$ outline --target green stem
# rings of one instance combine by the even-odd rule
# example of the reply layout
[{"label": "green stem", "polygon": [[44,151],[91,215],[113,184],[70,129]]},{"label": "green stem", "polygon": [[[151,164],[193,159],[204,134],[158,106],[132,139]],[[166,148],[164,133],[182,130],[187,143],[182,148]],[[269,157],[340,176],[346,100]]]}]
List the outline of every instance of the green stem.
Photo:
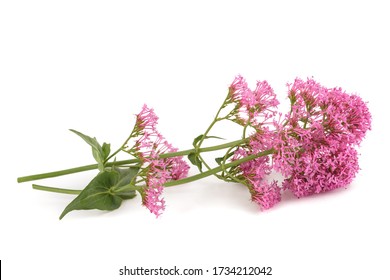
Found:
[{"label": "green stem", "polygon": [[[97,169],[98,168],[98,164],[93,164],[89,165],[81,166],[77,167],[63,170],[45,173],[26,176],[21,177],[17,178],[17,182],[19,183],[37,180],[55,177],[71,174]],[[107,166],[119,165],[135,163],[140,162],[137,160],[122,160],[124,161],[120,161],[112,162],[108,163]]]},{"label": "green stem", "polygon": [[[206,138],[208,134],[212,128],[218,121],[218,116],[221,110],[220,108],[215,118],[211,124],[209,126],[203,135],[200,141],[196,144],[195,151],[198,155],[198,157],[202,164],[209,170],[211,169],[211,168],[203,158],[200,151],[201,148],[200,148],[202,144]],[[201,171],[203,170],[199,169],[200,172],[203,172]]]},{"label": "green stem", "polygon": [[222,120],[225,118],[219,118],[219,116],[222,110],[226,105],[227,101],[229,98],[229,94],[228,94],[224,101],[222,105],[217,112],[215,116],[213,121],[212,122],[206,130],[202,137],[198,143],[197,147],[199,148],[202,144],[206,137],[213,127],[217,122]]},{"label": "green stem", "polygon": [[[55,177],[86,171],[93,170],[98,168],[98,164],[93,164],[57,171],[32,175],[17,178],[17,182],[19,183],[37,180]],[[201,152],[208,152],[227,148],[244,143],[248,139],[241,139],[243,140],[238,140],[214,146],[201,148],[197,151]],[[180,156],[184,156],[189,154],[195,151],[195,149],[190,149],[186,150],[163,154],[159,157],[164,158],[175,157]],[[127,164],[132,164],[140,162],[138,159],[132,159],[130,160],[126,160],[110,162],[105,165],[109,167],[114,165],[119,166]]]},{"label": "green stem", "polygon": [[118,149],[107,158],[104,162],[104,164],[105,164],[112,158],[125,148],[125,147],[130,139],[133,137],[135,126],[132,131],[128,137],[119,149]]},{"label": "green stem", "polygon": [[71,194],[76,195],[80,194],[81,190],[64,189],[60,188],[49,187],[40,185],[32,184],[33,189],[38,190],[51,192],[67,194]]},{"label": "green stem", "polygon": [[95,169],[99,168],[97,164],[92,164],[90,165],[82,166],[63,170],[33,175],[25,176],[17,178],[17,182],[20,183],[25,182],[42,179],[54,177],[61,176],[74,173],[86,171]]},{"label": "green stem", "polygon": [[224,169],[232,167],[254,159],[260,157],[264,156],[269,155],[275,152],[275,150],[274,149],[270,149],[260,153],[251,155],[246,157],[229,163],[224,165],[225,166],[219,166],[199,174],[182,179],[165,183],[164,187],[170,187],[187,183],[195,181],[215,174],[224,170]]},{"label": "green stem", "polygon": [[[232,148],[229,148],[225,154],[225,155],[222,162],[221,163],[221,167],[223,168],[222,172],[223,170],[222,176],[221,174],[220,179],[225,181],[230,182],[234,181],[241,184],[245,185],[245,182],[239,179],[235,176],[234,176],[229,172],[227,171],[226,166],[226,161],[229,154],[234,148],[235,147],[230,147]],[[226,174],[227,177],[225,177],[225,172]],[[228,177],[229,179],[229,180],[227,179]]]},{"label": "green stem", "polygon": [[[188,183],[191,182],[202,179],[209,176],[213,175],[226,169],[243,163],[254,159],[260,157],[269,155],[275,152],[273,148],[260,153],[251,155],[241,159],[213,168],[201,173],[175,181],[171,181],[164,184],[165,187],[170,187]],[[65,189],[50,187],[37,185],[33,185],[33,189],[39,190],[59,193],[70,194],[79,194],[82,190],[77,190]],[[125,190],[128,190],[127,186]]]},{"label": "green stem", "polygon": [[[199,142],[196,145],[195,153],[197,153],[199,159],[204,166],[209,170],[211,170],[211,168],[208,164],[203,158],[200,153],[200,148],[202,144],[206,138],[208,134],[217,122],[221,121],[222,120],[227,118],[220,118],[219,116],[224,107],[227,105],[227,102],[229,98],[229,94],[228,94],[223,103],[217,112],[212,122],[206,130],[203,135]],[[202,172],[201,168],[199,168],[199,171]]]}]

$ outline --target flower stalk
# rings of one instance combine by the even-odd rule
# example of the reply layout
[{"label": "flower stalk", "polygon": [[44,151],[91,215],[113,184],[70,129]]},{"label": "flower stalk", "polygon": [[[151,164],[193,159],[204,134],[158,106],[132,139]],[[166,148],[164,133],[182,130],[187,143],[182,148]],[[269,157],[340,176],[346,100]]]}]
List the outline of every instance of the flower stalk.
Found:
[{"label": "flower stalk", "polygon": [[[17,182],[20,183],[45,179],[78,173],[86,171],[94,170],[98,169],[98,164],[91,164],[89,165],[81,166],[73,168],[56,171],[38,174],[19,177],[17,178]],[[239,145],[244,143],[248,140],[246,139],[239,140],[233,141],[218,145],[201,148],[198,149],[198,152],[202,153],[206,152],[210,152],[224,149]],[[188,155],[196,151],[195,147],[194,149],[190,149],[174,152],[162,154],[159,156],[161,159],[173,157],[184,156]],[[140,163],[140,159],[136,159],[123,160],[119,161],[107,162],[105,167],[119,166],[134,164]]]}]

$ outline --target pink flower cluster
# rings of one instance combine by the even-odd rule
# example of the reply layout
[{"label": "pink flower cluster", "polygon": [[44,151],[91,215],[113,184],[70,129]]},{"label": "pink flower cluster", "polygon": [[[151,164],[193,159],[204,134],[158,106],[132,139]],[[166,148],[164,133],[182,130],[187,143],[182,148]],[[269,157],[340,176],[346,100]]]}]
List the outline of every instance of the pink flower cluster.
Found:
[{"label": "pink flower cluster", "polygon": [[258,81],[255,90],[251,90],[242,76],[237,76],[229,88],[229,96],[231,101],[237,104],[236,107],[236,114],[239,122],[244,125],[249,124],[258,126],[266,124],[266,122],[274,117],[276,113],[276,108],[279,103],[273,90],[267,81]]},{"label": "pink flower cluster", "polygon": [[288,95],[291,103],[291,111],[278,126],[278,138],[275,145],[278,152],[274,155],[275,168],[287,177],[283,183],[283,187],[292,191],[295,196],[300,197],[335,189],[350,184],[357,173],[359,169],[357,152],[353,146],[359,145],[366,133],[371,127],[371,116],[367,106],[359,96],[347,94],[340,88],[325,88],[311,78],[306,81],[298,79],[290,86]]},{"label": "pink flower cluster", "polygon": [[[270,183],[266,180],[266,176],[270,174],[272,170],[271,157],[269,156],[263,156],[241,164],[233,171],[235,177],[243,182],[248,188],[252,196],[252,200],[259,205],[261,209],[268,209],[281,201],[281,190],[275,181]],[[243,158],[253,154],[258,154],[273,147],[271,146],[273,134],[266,129],[263,131],[259,131],[251,136],[248,144],[237,149],[234,153],[232,160],[233,161]]]},{"label": "pink flower cluster", "polygon": [[276,181],[269,183],[265,181],[260,181],[250,189],[252,197],[252,201],[256,203],[264,210],[268,209],[272,207],[276,204],[281,201],[281,193]]},{"label": "pink flower cluster", "polygon": [[[293,84],[288,84],[288,97],[291,103],[291,111],[279,120],[273,120],[272,126],[264,126],[265,122],[259,121],[256,117],[261,116],[267,121],[276,114],[273,109],[278,103],[272,90],[263,82],[256,88],[251,97],[243,78],[239,76],[233,82],[229,91],[240,112],[246,112],[249,123],[253,124],[256,131],[250,138],[249,144],[236,150],[234,160],[272,148],[276,151],[272,156],[272,160],[268,157],[261,157],[240,165],[240,172],[236,173],[237,178],[244,179],[255,202],[263,209],[268,209],[281,200],[280,189],[290,190],[297,198],[342,187],[351,183],[359,169],[357,152],[355,146],[360,144],[367,131],[371,129],[371,115],[366,104],[359,96],[347,94],[340,88],[328,88],[324,87],[312,79],[305,81],[297,78]],[[285,175],[285,179],[282,184],[283,188],[279,187],[276,182],[267,183],[265,178],[273,169]]]},{"label": "pink flower cluster", "polygon": [[[326,88],[312,79],[302,80],[297,78],[293,84],[288,84],[288,95],[291,105],[289,113],[276,119],[278,102],[275,93],[266,81],[258,82],[254,90],[249,89],[243,77],[237,76],[229,88],[229,95],[223,106],[233,104],[234,108],[227,118],[245,127],[251,127],[253,132],[246,143],[237,146],[229,157],[232,162],[253,155],[258,155],[263,152],[270,151],[268,155],[261,156],[224,171],[222,176],[244,184],[248,187],[252,200],[264,210],[272,207],[281,201],[283,189],[290,191],[298,198],[343,187],[351,183],[359,170],[357,147],[371,128],[371,115],[366,104],[359,96],[347,93],[340,88]],[[142,160],[143,170],[140,174],[146,184],[142,191],[143,205],[158,217],[165,208],[165,202],[162,196],[164,185],[168,180],[177,180],[187,176],[189,167],[181,157],[160,157],[166,153],[177,152],[156,129],[158,118],[153,110],[145,105],[137,116],[134,137],[136,138],[133,151],[135,156]],[[271,181],[267,178],[274,169],[285,177],[280,187],[277,181]]]},{"label": "pink flower cluster", "polygon": [[295,160],[291,174],[283,183],[283,187],[292,191],[296,197],[301,197],[311,195],[311,194],[323,192],[346,186],[351,183],[359,169],[357,153],[355,149],[347,145],[343,145],[333,146],[323,145],[301,153]]},{"label": "pink flower cluster", "polygon": [[143,195],[143,205],[147,207],[157,218],[165,208],[165,201],[162,197],[164,187],[163,185],[168,181],[181,179],[187,176],[189,168],[188,164],[181,157],[161,158],[159,156],[165,153],[175,152],[178,150],[167,142],[163,136],[156,129],[158,118],[153,110],[144,105],[141,111],[136,117],[136,125],[135,129],[137,133],[138,137],[134,146],[138,157],[142,160],[145,166],[146,174],[145,180],[146,184]]}]

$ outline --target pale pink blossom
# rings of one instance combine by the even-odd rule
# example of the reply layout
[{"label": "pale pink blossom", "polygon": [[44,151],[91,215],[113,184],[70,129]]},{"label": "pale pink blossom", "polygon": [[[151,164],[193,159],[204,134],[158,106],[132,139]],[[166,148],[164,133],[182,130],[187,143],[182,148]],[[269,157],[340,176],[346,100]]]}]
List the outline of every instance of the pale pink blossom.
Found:
[{"label": "pale pink blossom", "polygon": [[140,113],[136,115],[136,127],[140,130],[150,130],[154,131],[156,129],[157,121],[158,123],[158,118],[153,109],[148,107],[146,104],[144,104]]},{"label": "pale pink blossom", "polygon": [[268,209],[272,207],[281,201],[281,190],[278,186],[276,181],[269,183],[266,181],[262,181],[252,186],[251,190],[250,190],[252,198],[252,201],[259,205],[262,210],[264,210]]},{"label": "pale pink blossom", "polygon": [[355,149],[347,145],[340,145],[339,147],[322,145],[316,148],[304,152],[296,158],[292,168],[291,176],[283,182],[283,187],[292,191],[295,196],[300,197],[323,192],[346,186],[352,182],[356,175],[359,169],[357,153]]},{"label": "pale pink blossom", "polygon": [[150,212],[156,215],[156,217],[159,217],[165,209],[165,201],[163,197],[162,198],[163,189],[164,189],[163,185],[166,181],[166,178],[157,178],[149,177],[147,181],[147,188],[145,189],[145,193],[143,197],[143,205],[147,208],[148,208]]},{"label": "pale pink blossom", "polygon": [[143,162],[143,168],[146,172],[146,176],[145,180],[146,184],[143,195],[143,205],[147,207],[157,218],[165,208],[165,202],[162,196],[164,185],[167,181],[182,179],[188,175],[189,166],[181,157],[161,158],[160,155],[167,153],[175,152],[178,150],[165,140],[165,139],[156,129],[158,118],[153,110],[144,105],[140,114],[137,115],[136,128],[138,137],[135,142],[134,148],[136,157],[138,157]]},{"label": "pale pink blossom", "polygon": [[[272,169],[271,160],[270,162],[271,156],[266,156],[258,157],[250,161],[245,162],[241,164],[235,168],[235,176],[238,178],[251,183],[252,184],[258,181],[262,181],[265,177],[265,176],[270,174]],[[254,154],[258,154],[272,148],[273,134],[267,130],[263,130],[265,131],[254,133],[250,138],[249,143],[238,148],[234,153],[231,160],[234,161]]]},{"label": "pale pink blossom", "polygon": [[238,122],[244,125],[249,124],[256,126],[265,124],[276,115],[276,108],[279,103],[273,90],[267,81],[258,81],[255,90],[249,89],[245,79],[241,76],[237,76],[229,88],[229,94],[232,102],[236,103],[236,110],[237,122]]},{"label": "pale pink blossom", "polygon": [[325,88],[311,78],[306,81],[296,79],[294,83],[289,86],[289,98],[291,102],[291,109],[284,119],[278,122],[274,122],[275,128],[274,147],[276,151],[273,157],[273,167],[287,177],[283,183],[284,188],[292,191],[296,197],[300,197],[322,192],[345,186],[351,183],[359,169],[357,153],[354,147],[359,144],[371,126],[371,116],[366,104],[358,96],[345,93],[341,88]]}]

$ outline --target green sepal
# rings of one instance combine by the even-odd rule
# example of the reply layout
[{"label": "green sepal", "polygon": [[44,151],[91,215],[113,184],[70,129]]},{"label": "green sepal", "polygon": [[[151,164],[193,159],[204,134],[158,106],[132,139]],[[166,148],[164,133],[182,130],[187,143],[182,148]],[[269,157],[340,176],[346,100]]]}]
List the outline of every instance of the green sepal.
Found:
[{"label": "green sepal", "polygon": [[86,143],[90,145],[92,149],[92,153],[94,158],[98,164],[98,169],[101,171],[105,170],[104,169],[104,164],[110,153],[110,144],[105,143],[104,142],[102,147],[94,136],[93,138],[75,130],[71,129],[69,130],[71,131],[83,139]]},{"label": "green sepal", "polygon": [[295,104],[297,100],[296,93],[295,91],[291,90],[289,95],[288,96],[288,97],[290,100],[291,105],[294,105]]},{"label": "green sepal", "polygon": [[131,184],[133,179],[138,173],[139,169],[137,166],[124,169],[114,168],[112,170],[100,172],[63,211],[59,218],[61,219],[68,213],[74,210],[92,210],[90,209],[106,210],[110,211],[119,208],[123,200],[132,198],[136,196],[135,189],[137,188]]}]

